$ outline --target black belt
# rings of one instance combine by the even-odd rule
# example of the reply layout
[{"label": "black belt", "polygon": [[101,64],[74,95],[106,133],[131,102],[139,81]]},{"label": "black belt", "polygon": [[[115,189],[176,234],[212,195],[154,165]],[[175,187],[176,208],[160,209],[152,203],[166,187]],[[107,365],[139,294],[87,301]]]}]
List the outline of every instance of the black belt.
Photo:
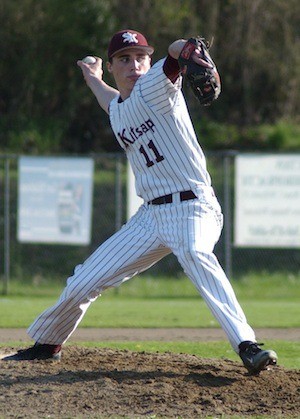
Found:
[{"label": "black belt", "polygon": [[[173,201],[173,195],[171,194],[163,196],[154,199],[154,200],[148,202],[148,204],[157,205],[172,203]],[[195,199],[197,198],[195,194],[190,190],[186,191],[184,191],[179,193],[180,195],[180,200],[181,202],[184,201]]]}]

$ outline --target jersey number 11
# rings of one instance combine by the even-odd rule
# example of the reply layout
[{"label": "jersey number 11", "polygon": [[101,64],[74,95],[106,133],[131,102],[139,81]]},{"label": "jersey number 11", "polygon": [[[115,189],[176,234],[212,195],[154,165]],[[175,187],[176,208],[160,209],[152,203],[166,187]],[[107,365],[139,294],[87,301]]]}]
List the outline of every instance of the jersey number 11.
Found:
[{"label": "jersey number 11", "polygon": [[[148,144],[147,143],[149,149],[153,152],[155,156],[155,160],[157,163],[163,161],[164,159],[164,158],[159,152],[152,140],[150,140]],[[139,150],[146,160],[146,163],[147,167],[150,167],[154,165],[154,161],[151,160],[148,154],[143,145],[142,145]]]}]

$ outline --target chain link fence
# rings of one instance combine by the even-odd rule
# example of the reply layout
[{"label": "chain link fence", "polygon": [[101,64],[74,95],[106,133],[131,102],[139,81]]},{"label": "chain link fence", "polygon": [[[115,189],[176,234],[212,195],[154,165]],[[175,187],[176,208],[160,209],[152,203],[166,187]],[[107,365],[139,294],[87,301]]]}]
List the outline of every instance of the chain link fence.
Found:
[{"label": "chain link fence", "polygon": [[[85,260],[96,247],[120,228],[127,218],[127,160],[123,154],[116,153],[93,155],[94,162],[94,173],[92,223],[91,241],[89,245],[72,245],[29,243],[22,243],[17,240],[18,190],[18,155],[0,155],[0,194],[1,198],[0,221],[0,240],[1,280],[3,284],[3,289],[7,290],[8,280],[15,278],[26,281],[33,281],[45,277],[61,278],[63,282],[72,272],[75,266]],[[300,261],[300,254],[299,249],[277,248],[270,249],[258,248],[238,248],[233,245],[234,187],[234,161],[235,153],[225,152],[207,154],[208,169],[211,175],[214,188],[224,212],[224,227],[222,235],[216,247],[215,252],[225,270],[230,277],[238,278],[246,273],[253,271],[259,272],[263,275],[273,272],[299,273]],[[152,268],[147,271],[147,275],[152,276],[162,275],[171,276],[182,276],[182,269],[173,255],[169,255]]]}]

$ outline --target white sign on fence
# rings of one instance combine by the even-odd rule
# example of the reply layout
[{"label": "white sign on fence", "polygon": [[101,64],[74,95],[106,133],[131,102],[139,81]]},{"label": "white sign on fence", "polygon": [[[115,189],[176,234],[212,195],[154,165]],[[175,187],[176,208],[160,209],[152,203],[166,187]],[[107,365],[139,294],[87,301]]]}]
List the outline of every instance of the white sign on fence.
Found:
[{"label": "white sign on fence", "polygon": [[20,157],[19,162],[18,218],[18,241],[23,242],[52,243],[83,244],[90,244],[92,201],[93,175],[94,163],[92,159],[86,158]]},{"label": "white sign on fence", "polygon": [[300,248],[300,155],[284,154],[244,154],[236,157],[235,164],[235,215],[234,242],[236,246],[249,247],[284,248]]}]

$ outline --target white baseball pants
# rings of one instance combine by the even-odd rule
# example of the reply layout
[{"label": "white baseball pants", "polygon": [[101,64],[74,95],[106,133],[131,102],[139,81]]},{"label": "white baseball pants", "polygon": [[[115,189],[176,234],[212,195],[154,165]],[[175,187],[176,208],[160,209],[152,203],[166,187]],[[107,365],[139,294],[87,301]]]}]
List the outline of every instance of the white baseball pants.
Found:
[{"label": "white baseball pants", "polygon": [[135,275],[147,269],[169,253],[173,252],[187,275],[194,284],[226,334],[234,350],[238,353],[238,344],[245,340],[256,341],[254,332],[247,322],[244,313],[237,300],[231,285],[213,252],[214,247],[220,236],[223,221],[220,207],[210,187],[198,192],[199,199],[179,202],[179,194],[175,194],[173,203],[160,205],[144,204],[132,218],[116,233],[101,245],[97,249],[83,264],[76,267],[57,303],[42,313],[28,329],[29,336],[39,343],[62,344],[66,342],[80,322],[89,306],[106,288],[118,286]]}]

